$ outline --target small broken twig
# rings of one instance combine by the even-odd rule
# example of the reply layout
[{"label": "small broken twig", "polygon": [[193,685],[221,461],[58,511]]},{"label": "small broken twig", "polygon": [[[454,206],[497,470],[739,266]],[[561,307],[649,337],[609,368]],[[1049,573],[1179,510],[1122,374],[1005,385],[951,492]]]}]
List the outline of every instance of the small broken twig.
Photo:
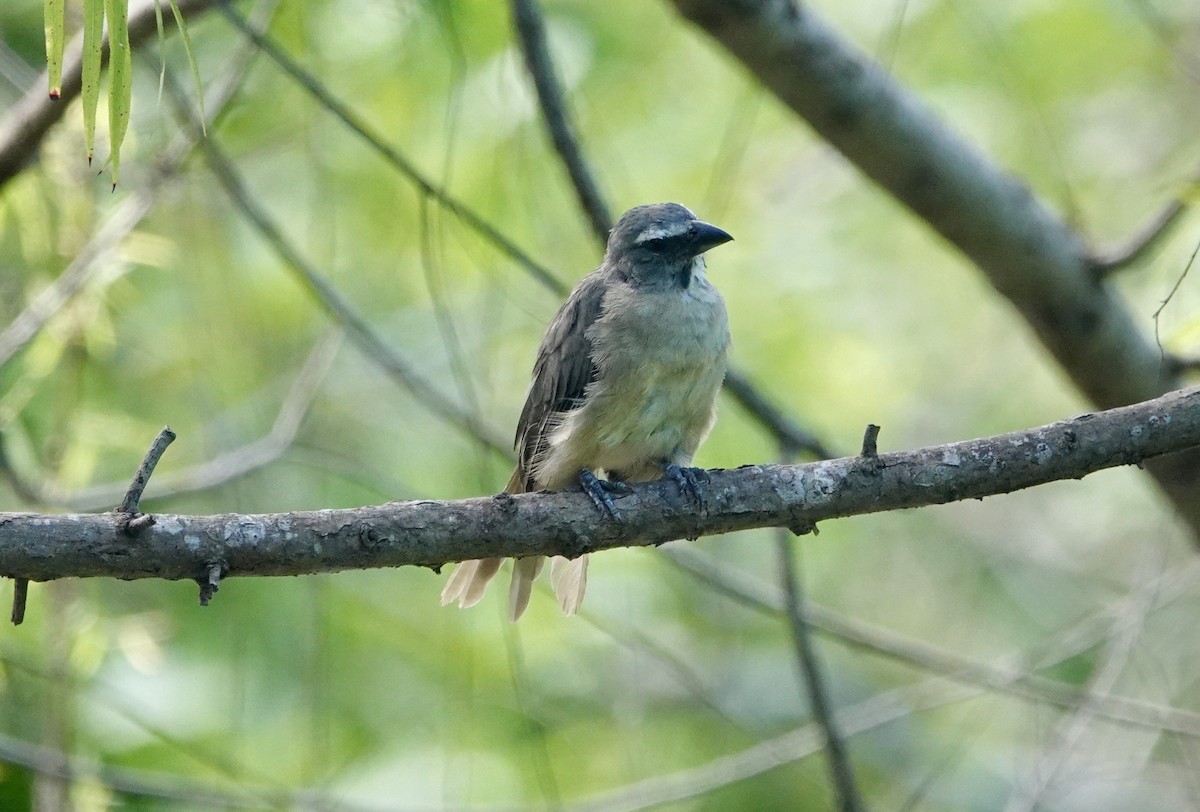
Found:
[{"label": "small broken twig", "polygon": [[29,579],[19,577],[14,579],[14,591],[11,615],[11,621],[13,625],[19,625],[23,623],[26,608]]},{"label": "small broken twig", "polygon": [[176,434],[167,426],[162,429],[146,454],[130,486],[118,511],[133,516],[140,515],[140,500],[150,477],[168,445],[176,439]]},{"label": "small broken twig", "polygon": [[878,456],[877,441],[880,430],[880,426],[873,424],[868,424],[865,430],[862,443],[861,456],[867,458],[873,458]]},{"label": "small broken twig", "polygon": [[208,606],[213,596],[219,589],[219,584],[222,573],[222,566],[219,564],[211,564],[208,569],[207,579],[196,579],[199,584],[199,602],[201,606]]}]

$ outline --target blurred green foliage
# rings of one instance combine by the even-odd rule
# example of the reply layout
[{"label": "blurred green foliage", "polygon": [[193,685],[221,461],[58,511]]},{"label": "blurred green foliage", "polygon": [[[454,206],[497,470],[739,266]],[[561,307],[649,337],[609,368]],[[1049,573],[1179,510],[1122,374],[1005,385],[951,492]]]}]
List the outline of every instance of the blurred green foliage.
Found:
[{"label": "blurred green foliage", "polygon": [[[27,624],[0,634],[0,733],[83,757],[92,768],[66,789],[21,767],[0,764],[0,808],[22,809],[61,790],[81,809],[209,809],[201,788],[269,808],[397,809],[564,807],[591,797],[598,808],[825,809],[832,800],[819,753],[796,759],[777,748],[741,780],[722,780],[730,757],[810,722],[782,617],[743,606],[649,549],[597,555],[583,616],[564,619],[543,592],[517,627],[506,623],[498,593],[470,612],[438,606],[442,578],[423,570],[361,572],[299,579],[230,579],[204,611],[191,584],[93,581],[33,585]],[[156,190],[152,211],[26,349],[0,370],[0,433],[14,472],[60,494],[127,479],[163,423],[179,432],[146,495],[148,510],[185,513],[279,511],[494,493],[506,481],[507,462],[449,428],[346,343],[321,379],[293,443],[271,464],[196,493],[156,499],[157,483],[265,436],[330,319],[231,205],[199,156],[162,182],[154,162],[180,129],[167,100],[157,103],[159,44],[134,53],[133,108],[117,192],[85,162],[81,116],[70,111],[41,147],[39,161],[0,189],[0,326],[10,323],[131,195]],[[737,237],[708,260],[730,307],[736,365],[835,448],[855,450],[866,422],[882,424],[881,448],[916,447],[1037,425],[1087,409],[1015,314],[971,267],[856,173],[663,2],[546,0],[547,26],[585,149],[615,207],[677,199]],[[1045,677],[1081,687],[1110,672],[1107,691],[1198,711],[1195,551],[1145,477],[1124,469],[988,501],[835,522],[798,541],[809,597],[847,615],[986,663],[1025,653]],[[1116,242],[1187,185],[1200,155],[1200,15],[1186,3],[1081,0],[830,2],[811,3],[954,127],[1050,202],[1096,245]],[[210,136],[233,156],[248,186],[293,241],[424,376],[506,436],[516,421],[538,338],[558,299],[455,218],[430,202],[261,55]],[[503,3],[476,1],[281,2],[268,30],[289,53],[416,164],[570,284],[600,259],[540,123]],[[992,690],[924,708],[915,696],[931,672],[824,636],[818,640],[837,706],[893,709],[849,741],[865,794],[875,809],[998,810],[1054,769],[1041,800],[1044,809],[1173,809],[1196,805],[1197,740],[1091,719],[1059,760],[1064,710]],[[42,62],[40,3],[18,0],[0,5],[0,104],[14,102]],[[1189,215],[1162,248],[1116,281],[1143,327],[1186,264],[1200,224]],[[728,402],[697,463],[715,468],[774,460],[779,452],[753,419]],[[725,571],[778,582],[769,530],[695,543]],[[217,78],[240,39],[217,13],[188,23],[203,84]],[[1170,349],[1194,353],[1200,286],[1186,280],[1159,324]],[[95,764],[170,777],[183,800],[129,792]],[[164,58],[186,88],[191,71],[180,40],[167,38]],[[0,480],[0,510],[60,509],[30,502]],[[1079,648],[1063,634],[1090,617],[1106,631]]]}]

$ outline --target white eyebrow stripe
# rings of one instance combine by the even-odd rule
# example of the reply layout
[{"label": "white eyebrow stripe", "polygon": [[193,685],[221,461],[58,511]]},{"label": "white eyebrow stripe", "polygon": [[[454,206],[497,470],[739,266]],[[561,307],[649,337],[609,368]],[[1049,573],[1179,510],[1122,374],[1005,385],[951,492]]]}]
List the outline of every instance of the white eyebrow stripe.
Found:
[{"label": "white eyebrow stripe", "polygon": [[658,239],[676,237],[681,236],[686,233],[690,226],[689,222],[684,221],[665,224],[657,223],[647,227],[635,238],[634,243],[639,244],[649,241]]}]

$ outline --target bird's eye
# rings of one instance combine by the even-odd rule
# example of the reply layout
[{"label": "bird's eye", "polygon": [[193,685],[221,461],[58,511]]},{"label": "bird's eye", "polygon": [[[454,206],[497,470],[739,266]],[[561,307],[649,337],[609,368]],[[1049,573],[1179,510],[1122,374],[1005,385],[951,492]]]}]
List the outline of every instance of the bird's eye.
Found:
[{"label": "bird's eye", "polygon": [[642,247],[655,252],[663,250],[667,244],[667,237],[655,237],[647,239],[641,241]]}]

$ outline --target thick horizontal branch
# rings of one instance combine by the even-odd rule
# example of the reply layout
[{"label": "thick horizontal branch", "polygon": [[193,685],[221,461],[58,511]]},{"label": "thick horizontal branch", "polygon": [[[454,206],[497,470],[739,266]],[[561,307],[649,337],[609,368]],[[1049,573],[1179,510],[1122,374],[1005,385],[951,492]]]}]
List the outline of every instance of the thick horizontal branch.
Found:
[{"label": "thick horizontal branch", "polygon": [[768,526],[783,526],[805,533],[822,520],[989,496],[1087,474],[1200,445],[1200,388],[1191,388],[1142,404],[1073,418],[1031,430],[916,450],[795,465],[759,465],[708,472],[704,510],[697,511],[682,501],[674,483],[662,481],[635,486],[629,495],[619,497],[620,523],[599,515],[584,493],[564,492],[497,496],[453,501],[398,502],[364,508],[275,514],[192,516],[160,514],[134,538],[122,532],[119,514],[57,515],[0,512],[0,574],[40,581],[75,576],[105,576],[121,578],[207,578],[211,567],[219,565],[224,575],[271,576],[408,565],[437,568],[445,562],[489,556],[569,555],[624,546],[653,545],[676,539]]}]

